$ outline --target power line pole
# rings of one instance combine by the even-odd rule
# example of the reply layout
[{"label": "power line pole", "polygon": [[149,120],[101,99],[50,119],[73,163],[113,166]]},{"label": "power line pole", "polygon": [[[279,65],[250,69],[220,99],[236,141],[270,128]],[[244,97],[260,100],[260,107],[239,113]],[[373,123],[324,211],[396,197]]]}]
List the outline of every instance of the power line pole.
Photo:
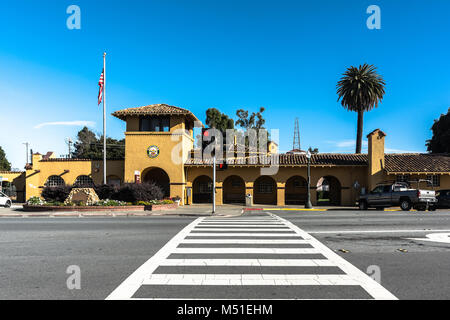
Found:
[{"label": "power line pole", "polygon": [[295,120],[294,136],[293,143],[293,150],[297,149],[299,150],[301,149],[300,140],[299,124],[299,120],[297,117]]}]

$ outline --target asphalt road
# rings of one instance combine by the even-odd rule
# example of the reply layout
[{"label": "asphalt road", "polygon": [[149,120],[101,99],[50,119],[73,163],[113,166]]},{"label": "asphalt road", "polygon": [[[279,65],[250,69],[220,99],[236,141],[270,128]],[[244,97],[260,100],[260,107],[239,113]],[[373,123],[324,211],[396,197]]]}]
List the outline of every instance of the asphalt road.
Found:
[{"label": "asphalt road", "polygon": [[[204,258],[217,259],[217,255],[194,253],[201,247],[212,251],[225,246],[217,244],[196,244],[195,228],[204,228],[208,221],[198,221],[196,217],[161,217],[100,218],[0,218],[0,299],[105,299],[141,266],[161,249],[178,238],[182,229],[194,243],[171,246],[172,264],[180,259]],[[223,218],[223,224],[237,219],[255,221],[267,219],[271,213],[293,223],[301,231],[296,231],[299,239],[303,230],[319,240],[319,244],[309,242],[299,245],[284,245],[288,249],[318,247],[321,243],[366,274],[368,266],[370,275],[380,276],[381,285],[399,299],[449,299],[450,261],[450,243],[410,240],[406,238],[424,238],[428,234],[450,231],[450,211],[438,211],[433,213],[360,211],[331,211],[323,212],[267,211],[263,213],[251,212],[239,218]],[[149,286],[139,288],[134,297],[139,298],[174,295],[192,296],[194,291],[200,298],[214,298],[220,288],[224,289],[218,298],[236,298],[237,293],[245,297],[263,298],[322,297],[325,291],[329,298],[364,298],[368,294],[355,286],[329,286],[322,292],[318,286],[296,289],[292,286],[237,286],[228,288],[212,285],[206,287],[178,285],[176,280],[173,285],[157,293]],[[165,274],[199,274],[203,273],[234,274],[252,273],[249,266],[231,267],[182,267],[157,265],[153,272],[161,277]],[[68,266],[79,266],[81,273],[81,289],[68,290],[66,282],[70,274],[66,273]],[[259,267],[255,273],[274,275],[299,273],[289,267]],[[229,243],[228,260],[241,247],[264,248],[279,247],[275,245],[247,245]],[[326,269],[303,267],[306,274],[336,273],[341,274],[331,263]],[[255,253],[246,253],[244,259],[262,258]],[[149,284],[161,281],[156,277],[149,280]],[[209,236],[204,240],[225,238]],[[329,260],[333,260],[332,254],[327,253]],[[189,233],[184,228],[191,224]],[[184,252],[174,252],[175,247]],[[286,224],[281,220],[276,224]],[[349,251],[344,253],[340,249]]]},{"label": "asphalt road", "polygon": [[[362,271],[373,274],[372,269],[368,270],[370,266],[379,266],[381,284],[399,299],[450,299],[450,242],[447,238],[447,243],[421,240],[410,240],[410,238],[425,239],[428,234],[440,233],[438,230],[446,230],[441,233],[450,233],[450,211],[441,210],[431,213],[407,212],[350,211],[346,212],[334,211],[329,211],[325,213],[300,213],[272,211],[291,221],[316,238]],[[341,249],[348,250],[346,254]]]}]

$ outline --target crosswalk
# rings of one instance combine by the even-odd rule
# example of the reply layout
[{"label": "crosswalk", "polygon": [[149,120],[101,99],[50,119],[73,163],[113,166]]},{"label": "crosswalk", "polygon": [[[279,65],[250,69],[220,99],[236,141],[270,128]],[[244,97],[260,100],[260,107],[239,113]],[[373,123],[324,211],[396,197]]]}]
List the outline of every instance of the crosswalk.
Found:
[{"label": "crosswalk", "polygon": [[264,216],[244,216],[237,218],[222,218],[216,217],[198,218],[183,229],[159,251],[132,274],[109,295],[106,299],[302,299],[397,299],[393,295],[378,283],[307,233],[288,221],[272,214]]}]

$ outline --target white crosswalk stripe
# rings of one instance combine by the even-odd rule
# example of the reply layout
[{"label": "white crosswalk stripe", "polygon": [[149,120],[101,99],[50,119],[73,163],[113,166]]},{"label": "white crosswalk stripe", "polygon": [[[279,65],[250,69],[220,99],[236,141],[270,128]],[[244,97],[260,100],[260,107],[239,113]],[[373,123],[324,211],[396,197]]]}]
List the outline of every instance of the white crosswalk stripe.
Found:
[{"label": "white crosswalk stripe", "polygon": [[[315,298],[330,298],[330,292],[334,292],[333,298],[397,299],[393,295],[378,283],[335,253],[310,235],[288,221],[271,214],[267,216],[231,218],[200,218],[192,222],[173,238],[159,251],[132,274],[107,297],[107,299],[179,299],[224,298],[234,299],[245,294],[256,294],[259,299],[264,292],[264,286],[268,286],[271,299],[275,291],[287,299],[309,299],[310,288],[315,288]],[[224,297],[219,295],[231,292],[232,296]],[[183,289],[193,286],[192,290],[187,291]],[[252,299],[252,296],[244,296],[245,299]],[[346,294],[346,288],[350,288],[350,293]],[[261,289],[251,291],[255,287]],[[185,292],[184,296],[179,292]]]},{"label": "white crosswalk stripe", "polygon": [[328,260],[322,259],[167,259],[160,264],[160,266],[335,266],[335,264]]},{"label": "white crosswalk stripe", "polygon": [[294,240],[288,239],[290,240],[268,239],[185,239],[180,243],[185,244],[304,244],[309,243],[305,240]]}]

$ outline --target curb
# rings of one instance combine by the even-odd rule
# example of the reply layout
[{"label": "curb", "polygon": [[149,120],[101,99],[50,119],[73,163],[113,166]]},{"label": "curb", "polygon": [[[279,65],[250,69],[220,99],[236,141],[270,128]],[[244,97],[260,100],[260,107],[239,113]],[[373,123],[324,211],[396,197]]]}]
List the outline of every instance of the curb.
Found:
[{"label": "curb", "polygon": [[[101,218],[105,218],[138,217],[159,217],[163,216],[186,217],[210,217],[212,215],[204,214],[197,214],[175,213],[160,213],[165,211],[155,211],[159,213],[145,213],[140,212],[130,213],[119,213],[115,212],[109,213],[95,213],[97,214],[78,212],[56,213],[42,213],[20,214],[0,214],[0,218],[93,218],[97,217]],[[216,214],[211,217],[235,217],[239,215]]]},{"label": "curb", "polygon": [[[244,207],[243,212],[250,211],[305,211],[316,212],[333,211],[337,211],[340,209],[331,209],[327,208],[321,209],[314,208],[310,209],[300,208],[245,208]],[[403,212],[403,210],[399,209],[385,209],[384,212]],[[417,212],[417,210],[413,209],[409,211],[407,212]],[[355,209],[351,209],[354,211],[359,211],[361,210]],[[345,208],[344,208],[340,210],[349,210]],[[366,210],[369,211],[375,211],[373,210]],[[429,211],[423,211],[426,212],[431,212]]]},{"label": "curb", "polygon": [[314,209],[296,208],[244,208],[243,210],[244,212],[249,211],[330,211],[330,209]]}]

